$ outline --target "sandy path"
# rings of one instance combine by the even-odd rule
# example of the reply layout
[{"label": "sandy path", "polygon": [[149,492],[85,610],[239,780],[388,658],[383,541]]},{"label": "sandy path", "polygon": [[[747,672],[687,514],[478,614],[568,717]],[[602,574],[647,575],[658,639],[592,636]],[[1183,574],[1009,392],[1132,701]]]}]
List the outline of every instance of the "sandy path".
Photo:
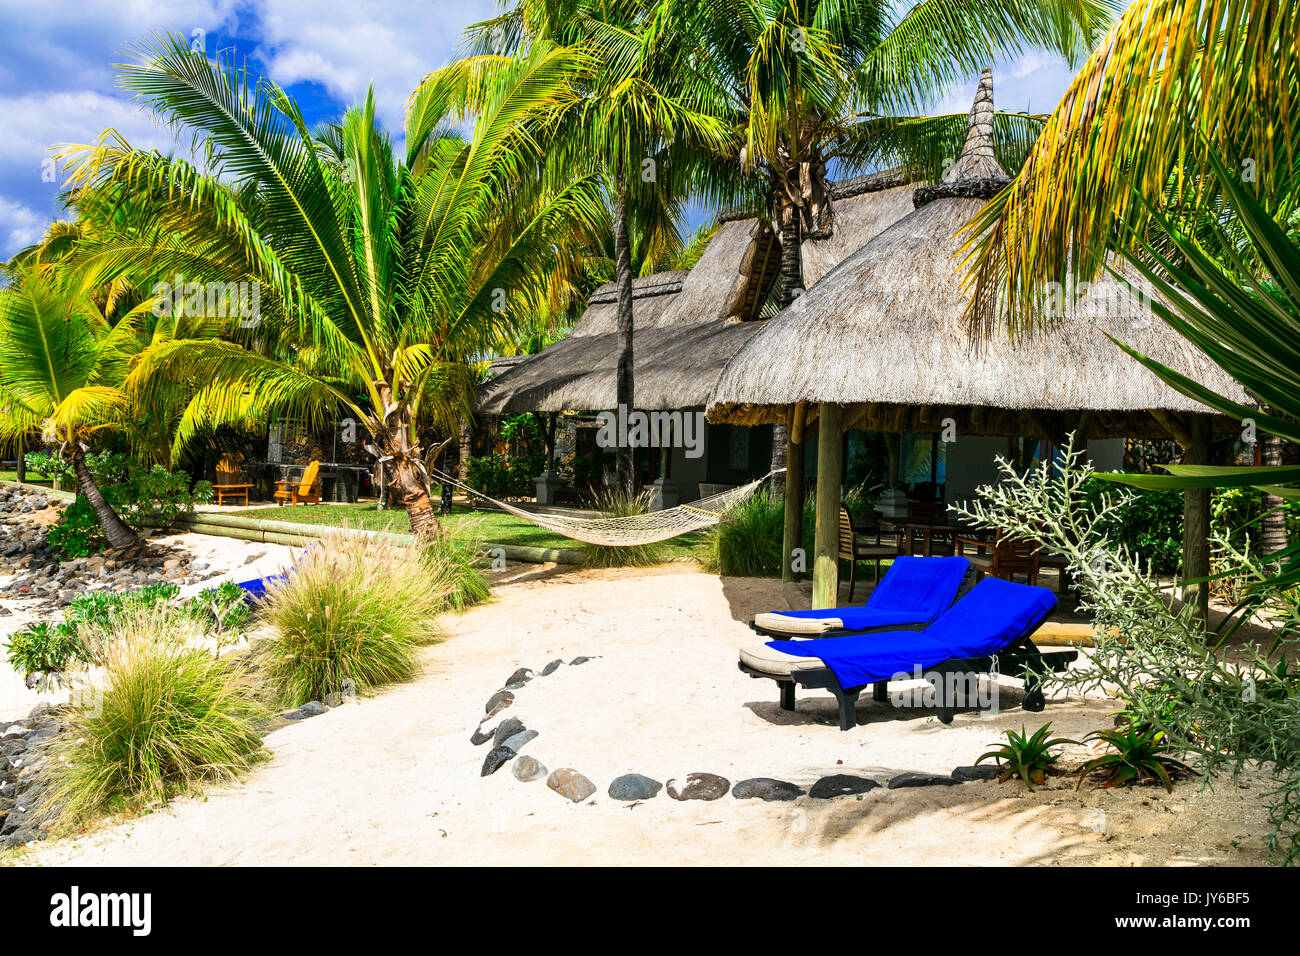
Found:
[{"label": "sandy path", "polygon": [[[42,864],[547,864],[621,863],[1014,864],[1043,863],[1190,864],[1261,863],[1266,825],[1257,801],[1261,780],[1204,794],[1184,783],[1171,796],[1158,789],[1074,793],[1072,781],[1033,795],[1016,786],[976,783],[957,787],[874,791],[864,796],[774,804],[732,799],[683,803],[660,797],[630,808],[604,795],[612,777],[633,770],[662,780],[694,771],[718,772],[732,780],[769,775],[807,785],[828,772],[884,777],[903,770],[947,772],[981,754],[1004,727],[1051,720],[1057,731],[1075,737],[1106,722],[1106,702],[1055,701],[1042,716],[1022,712],[1014,682],[1005,682],[1000,715],[961,713],[949,728],[921,712],[864,702],[858,714],[866,726],[841,734],[829,696],[807,696],[794,715],[778,710],[774,684],[750,679],[736,670],[736,647],[753,639],[743,620],[780,603],[778,583],[766,580],[724,579],[671,566],[646,572],[525,570],[489,604],[447,621],[451,639],[427,650],[423,678],[277,732],[267,739],[275,756],[242,784],[71,840],[41,845],[19,859]],[[552,769],[571,766],[588,775],[600,789],[587,804],[571,805],[540,782],[518,783],[506,768],[488,779],[478,775],[487,748],[468,743],[487,699],[516,667],[597,654],[600,658],[528,683],[507,711],[541,733],[525,750]]]}]

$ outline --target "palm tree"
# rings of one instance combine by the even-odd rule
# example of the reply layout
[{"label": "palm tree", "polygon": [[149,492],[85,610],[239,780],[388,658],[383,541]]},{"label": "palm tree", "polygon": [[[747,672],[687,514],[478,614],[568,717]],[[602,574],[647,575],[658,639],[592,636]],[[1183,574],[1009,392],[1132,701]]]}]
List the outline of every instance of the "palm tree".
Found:
[{"label": "palm tree", "polygon": [[[618,287],[617,322],[616,403],[633,409],[634,393],[633,220],[658,221],[660,228],[640,237],[645,259],[659,258],[663,250],[655,245],[669,238],[682,197],[689,193],[701,157],[726,146],[727,126],[711,111],[707,84],[698,72],[701,64],[684,36],[672,30],[662,0],[524,0],[502,16],[471,27],[471,47],[480,54],[463,61],[463,68],[472,73],[492,70],[504,50],[554,42],[582,49],[589,59],[578,65],[573,78],[583,95],[565,114],[560,130],[569,162],[591,161],[603,173],[612,196],[615,281]],[[622,488],[632,487],[634,448],[619,446],[616,453],[616,482]]]},{"label": "palm tree", "polygon": [[[141,50],[140,63],[120,68],[120,81],[163,120],[192,132],[214,165],[203,173],[183,161],[137,150],[107,134],[97,145],[74,150],[73,183],[85,189],[112,185],[151,199],[157,212],[158,238],[144,254],[157,274],[179,273],[201,281],[254,281],[262,291],[261,319],[220,339],[178,339],[157,343],[142,355],[127,384],[145,396],[184,375],[210,382],[195,399],[181,432],[229,421],[245,422],[276,408],[317,423],[339,412],[351,416],[369,435],[367,446],[388,473],[418,537],[438,528],[419,426],[436,423],[450,433],[469,406],[468,362],[545,297],[553,272],[569,261],[566,250],[585,242],[602,217],[599,179],[591,174],[568,176],[551,162],[545,147],[554,118],[577,99],[569,83],[578,54],[544,43],[499,70],[477,95],[477,121],[468,140],[451,131],[466,77],[454,69],[433,74],[410,99],[400,161],[388,136],[376,126],[373,93],[336,123],[310,131],[296,102],[270,81],[250,84],[230,59],[215,65],[172,36]],[[106,262],[116,258],[112,248],[99,253]]]},{"label": "palm tree", "polygon": [[0,291],[0,437],[13,441],[36,431],[71,465],[81,494],[86,498],[112,548],[126,548],[140,541],[106,501],[87,464],[86,455],[94,436],[123,422],[132,404],[123,386],[130,358],[139,351],[138,313],[130,313],[111,326],[101,310],[76,280],[54,270],[17,269],[11,285]]}]

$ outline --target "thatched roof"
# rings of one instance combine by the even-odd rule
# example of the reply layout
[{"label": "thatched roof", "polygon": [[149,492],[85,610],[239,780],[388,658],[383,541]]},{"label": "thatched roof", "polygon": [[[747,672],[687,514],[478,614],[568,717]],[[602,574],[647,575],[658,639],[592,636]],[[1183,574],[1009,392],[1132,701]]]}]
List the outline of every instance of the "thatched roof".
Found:
[{"label": "thatched roof", "polygon": [[960,283],[957,234],[1007,178],[992,155],[992,77],[986,69],[973,107],[966,146],[943,183],[916,191],[917,210],[897,221],[845,259],[744,345],[721,375],[709,407],[710,420],[752,424],[785,421],[789,404],[800,402],[855,406],[848,417],[866,427],[913,432],[938,431],[943,417],[955,418],[959,432],[1054,437],[1080,425],[1078,412],[1088,412],[1081,425],[1087,436],[1164,434],[1163,413],[1209,411],[1166,385],[1107,340],[1105,332],[1224,394],[1244,400],[1240,386],[1115,281],[1097,284],[1068,309],[1054,329],[1018,341],[1002,335],[977,346],[971,341],[963,317],[965,302]]},{"label": "thatched roof", "polygon": [[[682,408],[706,403],[725,365],[764,324],[755,320],[780,268],[779,237],[759,218],[724,216],[703,254],[690,271],[661,273],[634,280],[634,389],[639,409]],[[589,298],[589,307],[565,339],[505,370],[479,391],[479,411],[488,414],[510,414],[526,411],[589,411],[611,408],[615,402],[615,365],[617,353],[617,288],[613,283],[599,287]],[[802,243],[806,275],[817,276],[911,209],[911,186],[899,186],[900,177],[891,171],[832,184],[835,215],[832,235]]]}]

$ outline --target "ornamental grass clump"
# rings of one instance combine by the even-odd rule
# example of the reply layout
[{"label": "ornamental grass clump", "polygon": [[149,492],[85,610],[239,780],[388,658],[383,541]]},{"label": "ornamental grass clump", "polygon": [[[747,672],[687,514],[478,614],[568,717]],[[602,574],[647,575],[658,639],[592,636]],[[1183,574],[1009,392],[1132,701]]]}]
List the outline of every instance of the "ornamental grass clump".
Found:
[{"label": "ornamental grass clump", "polygon": [[373,536],[355,536],[336,531],[300,556],[283,583],[272,584],[259,612],[272,634],[257,647],[264,678],[279,704],[293,707],[333,692],[365,691],[380,685],[410,679],[418,672],[415,648],[436,642],[442,636],[435,617],[446,609],[462,606],[480,590],[463,565],[465,559],[448,544],[404,544]]},{"label": "ornamental grass clump", "polygon": [[[667,559],[668,551],[665,542],[654,542],[649,544],[611,545],[583,544],[584,562],[587,566],[600,568],[649,566],[662,563]],[[653,495],[649,490],[638,493],[622,488],[612,486],[596,495],[595,507],[603,518],[621,518],[650,513]]]},{"label": "ornamental grass clump", "polygon": [[782,568],[782,548],[785,510],[783,499],[771,493],[754,494],[728,512],[728,519],[709,530],[704,537],[701,563],[705,572],[727,576],[780,576]]},{"label": "ornamental grass clump", "polygon": [[256,701],[251,679],[245,671],[186,642],[186,626],[169,607],[142,608],[115,624],[115,639],[105,642],[102,672],[94,685],[77,690],[64,744],[49,763],[49,783],[44,802],[47,813],[62,825],[82,825],[105,813],[142,808],[163,801],[204,783],[236,779],[265,754],[256,725],[267,713]]}]

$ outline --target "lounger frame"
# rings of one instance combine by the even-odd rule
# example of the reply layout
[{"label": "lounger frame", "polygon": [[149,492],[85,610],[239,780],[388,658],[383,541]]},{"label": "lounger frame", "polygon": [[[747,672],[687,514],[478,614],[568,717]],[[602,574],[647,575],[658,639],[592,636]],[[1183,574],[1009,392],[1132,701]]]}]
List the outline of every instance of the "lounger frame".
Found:
[{"label": "lounger frame", "polygon": [[[1026,692],[1021,707],[1029,712],[1041,712],[1046,703],[1041,684],[1048,674],[1061,671],[1078,658],[1078,650],[1054,651],[1044,655],[1027,636],[1018,639],[994,655],[949,660],[925,669],[927,674],[991,674],[995,665],[999,674],[1023,678]],[[764,678],[776,681],[779,687],[781,708],[790,711],[795,709],[796,687],[828,690],[838,701],[840,730],[847,731],[857,726],[855,709],[860,693],[871,685],[875,701],[888,700],[888,680],[843,689],[831,668],[825,667],[793,671],[788,675],[777,675],[758,670],[741,661],[737,664],[740,670],[755,678]],[[947,681],[940,681],[937,689],[939,716],[944,725],[953,721],[955,701],[947,696]]]}]

